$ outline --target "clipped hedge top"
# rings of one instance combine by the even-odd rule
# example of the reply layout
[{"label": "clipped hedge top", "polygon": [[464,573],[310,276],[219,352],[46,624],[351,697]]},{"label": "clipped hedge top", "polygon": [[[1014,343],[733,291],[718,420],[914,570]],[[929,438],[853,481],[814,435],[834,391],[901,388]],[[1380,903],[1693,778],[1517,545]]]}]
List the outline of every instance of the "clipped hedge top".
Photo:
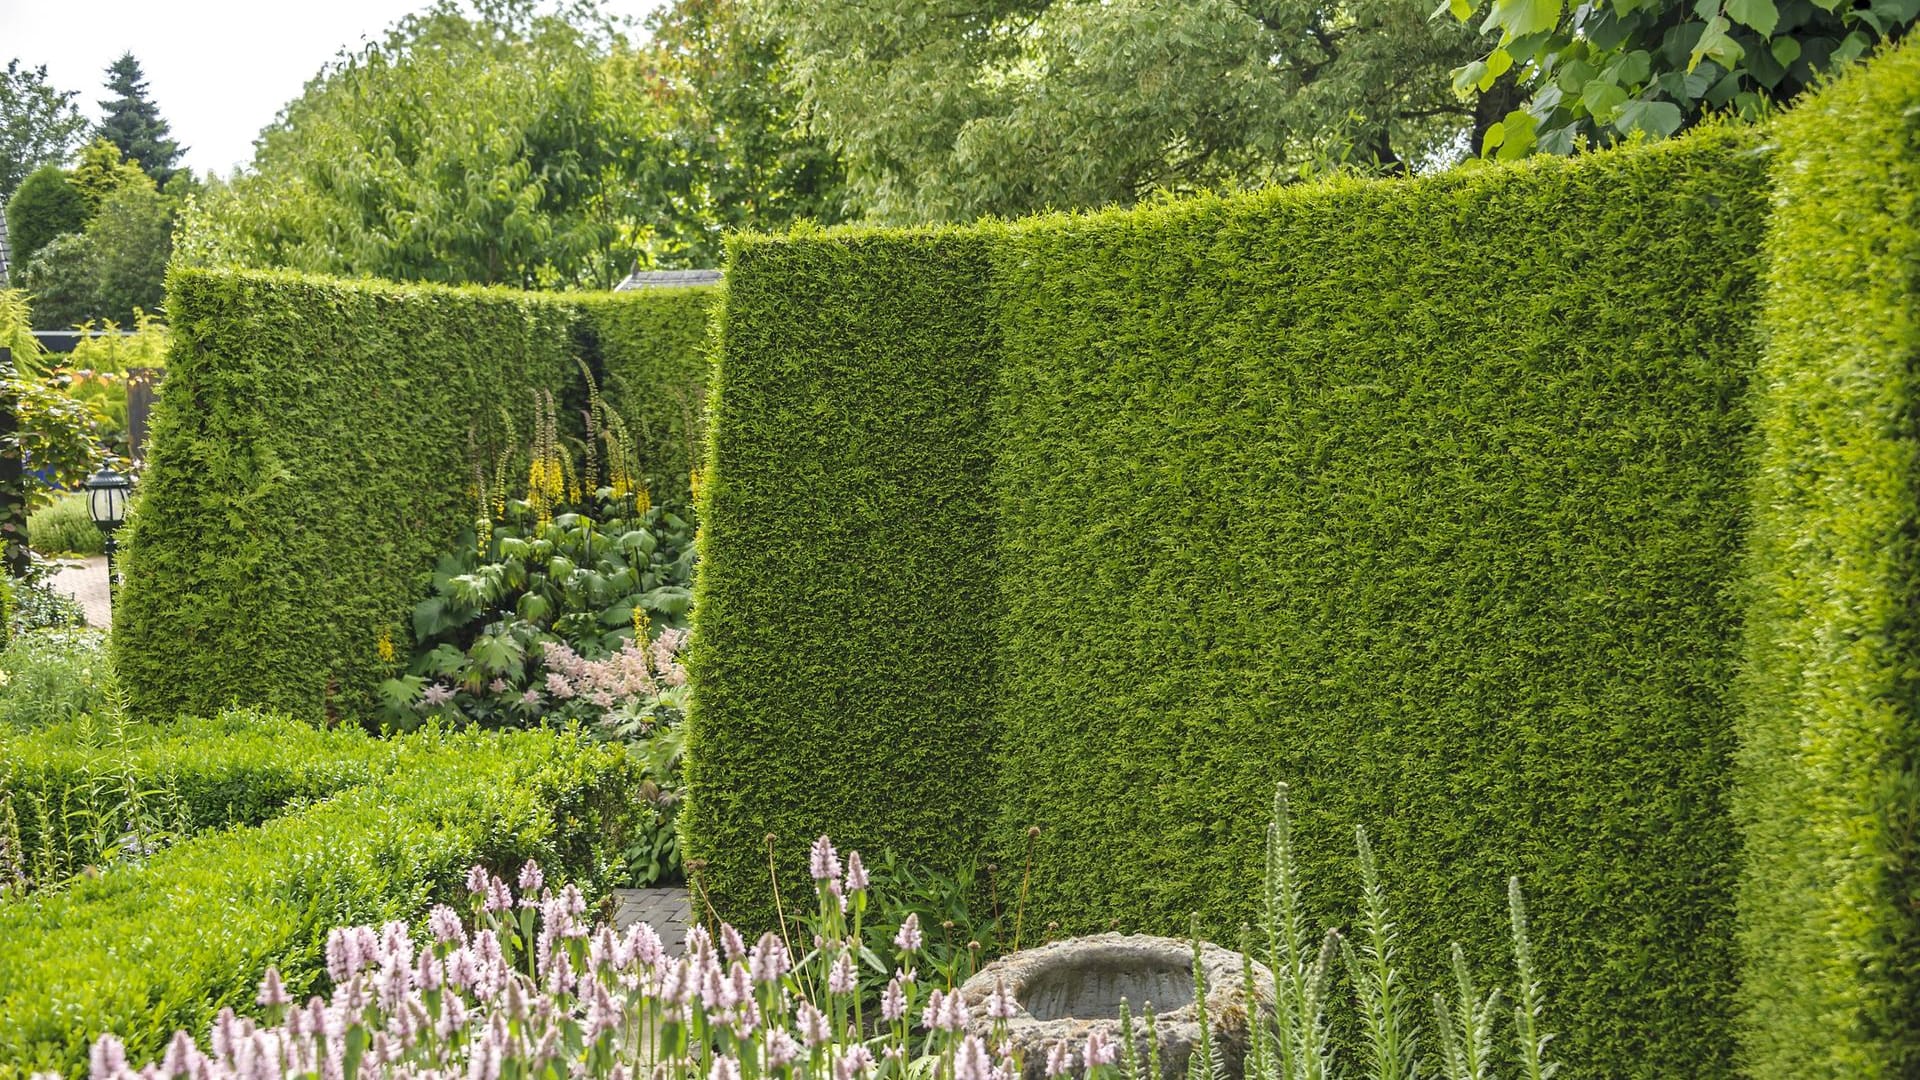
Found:
[{"label": "clipped hedge top", "polygon": [[[202,1032],[222,1006],[246,1006],[266,965],[277,965],[297,999],[316,989],[324,978],[322,949],[327,931],[337,925],[418,917],[432,899],[456,899],[467,868],[477,862],[506,873],[531,856],[592,891],[602,886],[643,806],[634,797],[641,771],[618,747],[594,746],[547,732],[453,736],[424,732],[392,740],[393,754],[381,777],[261,826],[209,832],[163,850],[141,868],[118,868],[59,892],[0,903],[0,1037],[0,1077],[14,1078],[46,1067],[79,1075],[94,1035],[111,1030],[126,1039],[132,1057],[156,1057],[178,1027]],[[267,721],[260,730],[270,732],[286,721]]]}]

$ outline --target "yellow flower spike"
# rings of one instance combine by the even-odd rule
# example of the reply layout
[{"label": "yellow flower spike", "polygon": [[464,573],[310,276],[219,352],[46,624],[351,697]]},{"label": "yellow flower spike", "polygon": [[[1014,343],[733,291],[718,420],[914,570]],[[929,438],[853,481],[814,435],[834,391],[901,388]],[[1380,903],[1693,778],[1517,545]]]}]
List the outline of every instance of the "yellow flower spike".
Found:
[{"label": "yellow flower spike", "polygon": [[396,652],[390,628],[383,628],[376,643],[377,654],[382,663],[391,664],[395,662]]}]

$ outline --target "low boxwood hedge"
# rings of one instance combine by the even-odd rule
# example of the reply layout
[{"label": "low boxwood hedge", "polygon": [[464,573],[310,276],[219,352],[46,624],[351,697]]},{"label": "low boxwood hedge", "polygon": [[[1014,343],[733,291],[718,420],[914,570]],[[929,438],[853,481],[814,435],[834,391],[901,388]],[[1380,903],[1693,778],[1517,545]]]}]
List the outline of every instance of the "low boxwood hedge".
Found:
[{"label": "low boxwood hedge", "polygon": [[202,1032],[221,1008],[249,1004],[265,966],[276,965],[301,999],[324,979],[323,946],[328,930],[337,925],[417,916],[435,899],[457,899],[467,868],[479,862],[506,874],[530,857],[597,894],[610,882],[627,836],[646,808],[635,800],[640,771],[620,748],[585,744],[568,735],[531,732],[500,735],[421,734],[400,739],[382,777],[260,826],[212,831],[162,851],[141,868],[113,870],[59,892],[0,903],[0,1074],[6,1080],[47,1069],[81,1074],[92,1038],[108,1030],[123,1037],[133,1058],[155,1057],[178,1027]]}]

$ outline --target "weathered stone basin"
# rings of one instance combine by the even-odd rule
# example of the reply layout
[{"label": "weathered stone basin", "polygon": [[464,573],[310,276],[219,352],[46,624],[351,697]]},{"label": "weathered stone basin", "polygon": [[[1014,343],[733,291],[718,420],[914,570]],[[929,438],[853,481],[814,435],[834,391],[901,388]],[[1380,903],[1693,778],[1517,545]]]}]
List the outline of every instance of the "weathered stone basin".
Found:
[{"label": "weathered stone basin", "polygon": [[[1006,956],[989,964],[962,986],[973,1030],[985,1036],[992,1028],[985,1005],[996,984],[1005,984],[1019,1010],[1008,1023],[1009,1037],[1023,1060],[1023,1080],[1043,1080],[1048,1049],[1064,1041],[1078,1051],[1091,1031],[1100,1027],[1119,1045],[1119,1008],[1123,998],[1134,1018],[1135,1044],[1144,1070],[1148,1057],[1144,1014],[1149,1004],[1154,1010],[1164,1080],[1183,1078],[1200,1033],[1194,994],[1191,942],[1172,938],[1109,933],[1061,941]],[[1242,1076],[1249,1032],[1241,954],[1203,942],[1201,958],[1209,990],[1206,1003],[1214,1039],[1230,1076]],[[1261,1015],[1272,1016],[1274,985],[1270,971],[1254,963],[1256,1004]]]}]

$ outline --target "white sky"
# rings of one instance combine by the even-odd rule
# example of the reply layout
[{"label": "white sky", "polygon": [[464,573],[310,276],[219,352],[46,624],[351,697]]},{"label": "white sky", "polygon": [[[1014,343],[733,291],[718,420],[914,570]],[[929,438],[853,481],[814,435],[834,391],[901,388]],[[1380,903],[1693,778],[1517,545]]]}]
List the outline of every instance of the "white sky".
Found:
[{"label": "white sky", "polygon": [[[90,119],[98,120],[106,66],[130,49],[143,66],[150,93],[177,140],[188,147],[183,163],[197,172],[226,172],[251,160],[253,138],[319,69],[343,49],[376,37],[403,15],[428,6],[429,0],[0,0],[0,66],[17,56],[27,68],[44,64],[56,89],[80,91],[76,102]],[[660,5],[662,0],[605,0],[606,11],[638,20]]]}]

